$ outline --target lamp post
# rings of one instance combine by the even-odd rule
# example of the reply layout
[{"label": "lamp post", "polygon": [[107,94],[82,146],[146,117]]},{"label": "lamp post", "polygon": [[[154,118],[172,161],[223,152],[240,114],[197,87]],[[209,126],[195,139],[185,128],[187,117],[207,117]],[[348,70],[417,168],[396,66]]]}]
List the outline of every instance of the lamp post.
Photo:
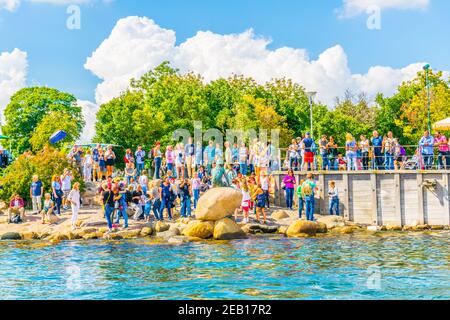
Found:
[{"label": "lamp post", "polygon": [[428,74],[429,74],[430,65],[428,64],[427,64],[422,68],[425,70],[426,76],[426,81],[427,95],[427,99],[428,117],[428,130],[431,135],[431,127],[430,108],[430,86]]},{"label": "lamp post", "polygon": [[313,100],[317,93],[312,91],[310,92],[306,92],[307,97],[309,98],[310,110],[310,128],[311,138],[314,139],[313,124]]}]

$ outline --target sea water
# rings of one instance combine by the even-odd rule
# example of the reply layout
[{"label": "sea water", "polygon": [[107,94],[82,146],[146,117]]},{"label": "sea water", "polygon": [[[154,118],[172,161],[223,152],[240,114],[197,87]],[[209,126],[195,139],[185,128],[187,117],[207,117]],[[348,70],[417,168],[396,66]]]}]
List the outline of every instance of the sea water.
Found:
[{"label": "sea water", "polygon": [[106,242],[101,240],[86,242],[63,242],[58,245],[51,245],[41,242],[0,242],[0,299],[332,299],[450,299],[450,268],[449,231],[429,234],[415,233],[385,236],[360,236],[348,235],[336,237],[293,239],[278,237],[265,237],[227,242],[199,242],[180,245],[157,244],[145,239],[129,241]]}]

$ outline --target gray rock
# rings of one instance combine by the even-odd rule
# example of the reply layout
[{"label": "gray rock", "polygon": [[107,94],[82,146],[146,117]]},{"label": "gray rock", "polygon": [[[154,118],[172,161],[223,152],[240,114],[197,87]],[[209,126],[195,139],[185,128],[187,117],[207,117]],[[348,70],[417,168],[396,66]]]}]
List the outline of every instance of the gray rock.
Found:
[{"label": "gray rock", "polygon": [[22,237],[20,233],[14,232],[7,232],[1,236],[1,240],[22,240]]}]

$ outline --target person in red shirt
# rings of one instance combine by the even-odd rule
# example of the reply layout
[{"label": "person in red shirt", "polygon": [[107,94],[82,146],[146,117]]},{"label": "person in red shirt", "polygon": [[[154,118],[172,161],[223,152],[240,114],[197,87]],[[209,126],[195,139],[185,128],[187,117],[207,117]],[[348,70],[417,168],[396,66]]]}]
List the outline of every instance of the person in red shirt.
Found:
[{"label": "person in red shirt", "polygon": [[12,198],[10,202],[10,204],[8,212],[8,223],[11,223],[12,221],[13,216],[19,216],[22,222],[25,222],[25,208],[24,201],[20,196],[19,194],[15,194]]}]

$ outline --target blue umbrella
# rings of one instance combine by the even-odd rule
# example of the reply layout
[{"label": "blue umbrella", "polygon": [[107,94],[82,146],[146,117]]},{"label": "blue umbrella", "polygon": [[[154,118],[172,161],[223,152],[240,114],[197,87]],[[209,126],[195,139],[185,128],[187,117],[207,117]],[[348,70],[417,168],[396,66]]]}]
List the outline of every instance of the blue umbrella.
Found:
[{"label": "blue umbrella", "polygon": [[55,132],[50,138],[49,140],[51,144],[55,144],[61,141],[65,138],[66,138],[67,134],[65,131],[60,130],[60,131]]}]

